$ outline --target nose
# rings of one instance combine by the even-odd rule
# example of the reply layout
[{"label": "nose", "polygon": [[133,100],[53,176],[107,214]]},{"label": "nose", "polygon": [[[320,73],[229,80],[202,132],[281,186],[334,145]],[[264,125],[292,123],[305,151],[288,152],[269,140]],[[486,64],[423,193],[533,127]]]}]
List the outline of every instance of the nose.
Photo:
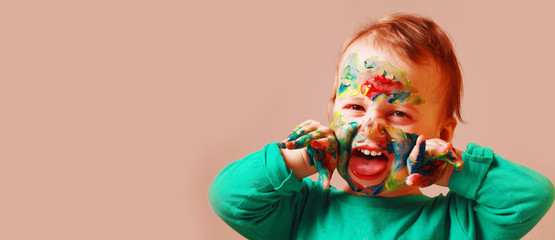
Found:
[{"label": "nose", "polygon": [[360,129],[361,129],[361,134],[367,138],[376,138],[385,137],[386,133],[384,127],[386,124],[385,120],[384,120],[380,118],[371,118],[364,122]]}]

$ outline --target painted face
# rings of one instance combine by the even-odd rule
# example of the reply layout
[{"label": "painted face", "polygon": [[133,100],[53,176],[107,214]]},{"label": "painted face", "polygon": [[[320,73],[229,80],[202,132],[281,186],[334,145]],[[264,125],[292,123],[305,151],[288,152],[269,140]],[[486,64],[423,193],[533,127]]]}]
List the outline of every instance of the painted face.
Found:
[{"label": "painted face", "polygon": [[347,150],[347,157],[339,160],[337,168],[339,173],[349,184],[354,191],[362,195],[378,195],[394,191],[405,186],[404,181],[408,174],[406,168],[406,162],[419,134],[423,135],[428,138],[438,138],[441,128],[440,96],[437,92],[440,78],[439,72],[433,65],[414,66],[389,56],[383,52],[366,46],[359,46],[355,45],[350,47],[341,63],[341,68],[338,76],[341,82],[337,94],[334,110],[335,113],[331,128],[335,130],[346,124],[354,122],[358,123],[358,128],[356,133],[348,139],[342,138],[341,134],[336,134],[340,144]]}]

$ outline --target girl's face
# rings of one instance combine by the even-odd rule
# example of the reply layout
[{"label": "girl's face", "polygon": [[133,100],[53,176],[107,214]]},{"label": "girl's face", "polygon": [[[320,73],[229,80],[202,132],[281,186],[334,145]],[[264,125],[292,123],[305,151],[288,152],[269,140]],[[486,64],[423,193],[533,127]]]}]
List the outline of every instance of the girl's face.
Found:
[{"label": "girl's face", "polygon": [[350,148],[350,157],[346,159],[339,159],[337,169],[341,176],[346,179],[353,190],[363,195],[376,195],[392,192],[405,186],[404,181],[408,174],[406,168],[406,161],[418,135],[424,135],[427,139],[443,137],[449,142],[457,121],[444,121],[441,106],[443,98],[439,91],[441,76],[440,71],[433,65],[415,65],[391,56],[383,51],[360,44],[355,44],[347,49],[345,56],[341,61],[338,78],[341,82],[335,103],[332,129],[336,129],[343,124],[354,122],[358,123],[358,130],[351,139],[341,139],[341,136],[337,136],[340,144],[348,144]]}]

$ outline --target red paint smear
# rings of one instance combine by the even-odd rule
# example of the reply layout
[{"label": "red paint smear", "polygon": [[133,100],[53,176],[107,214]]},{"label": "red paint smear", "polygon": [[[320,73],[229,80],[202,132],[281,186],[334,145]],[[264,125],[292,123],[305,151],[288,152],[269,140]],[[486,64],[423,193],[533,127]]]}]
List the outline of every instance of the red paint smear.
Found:
[{"label": "red paint smear", "polygon": [[316,149],[323,149],[322,145],[317,141],[315,140],[313,140],[309,143]]},{"label": "red paint smear", "polygon": [[374,75],[364,82],[361,88],[361,92],[363,95],[367,88],[368,90],[366,96],[372,99],[378,95],[382,93],[388,96],[392,94],[392,92],[396,91],[400,91],[404,87],[403,83],[396,81],[395,82],[391,79],[387,78],[382,75]]},{"label": "red paint smear", "polygon": [[364,189],[365,187],[358,183],[359,182],[353,181],[352,181],[358,189]]}]

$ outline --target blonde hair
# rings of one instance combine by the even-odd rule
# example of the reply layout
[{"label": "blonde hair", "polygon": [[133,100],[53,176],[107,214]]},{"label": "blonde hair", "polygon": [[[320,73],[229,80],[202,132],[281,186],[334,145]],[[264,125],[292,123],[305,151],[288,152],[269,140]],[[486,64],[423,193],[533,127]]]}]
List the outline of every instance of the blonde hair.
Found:
[{"label": "blonde hair", "polygon": [[344,43],[337,63],[333,95],[328,106],[328,114],[332,116],[338,89],[340,85],[340,81],[338,75],[340,64],[348,48],[356,42],[364,40],[371,42],[374,46],[389,50],[394,54],[403,59],[408,59],[415,64],[421,64],[432,60],[440,69],[444,87],[442,107],[445,118],[456,116],[459,121],[463,121],[461,116],[462,76],[458,61],[451,43],[447,34],[432,20],[418,15],[397,13],[387,16],[380,19],[363,28],[357,32],[349,39]]}]

